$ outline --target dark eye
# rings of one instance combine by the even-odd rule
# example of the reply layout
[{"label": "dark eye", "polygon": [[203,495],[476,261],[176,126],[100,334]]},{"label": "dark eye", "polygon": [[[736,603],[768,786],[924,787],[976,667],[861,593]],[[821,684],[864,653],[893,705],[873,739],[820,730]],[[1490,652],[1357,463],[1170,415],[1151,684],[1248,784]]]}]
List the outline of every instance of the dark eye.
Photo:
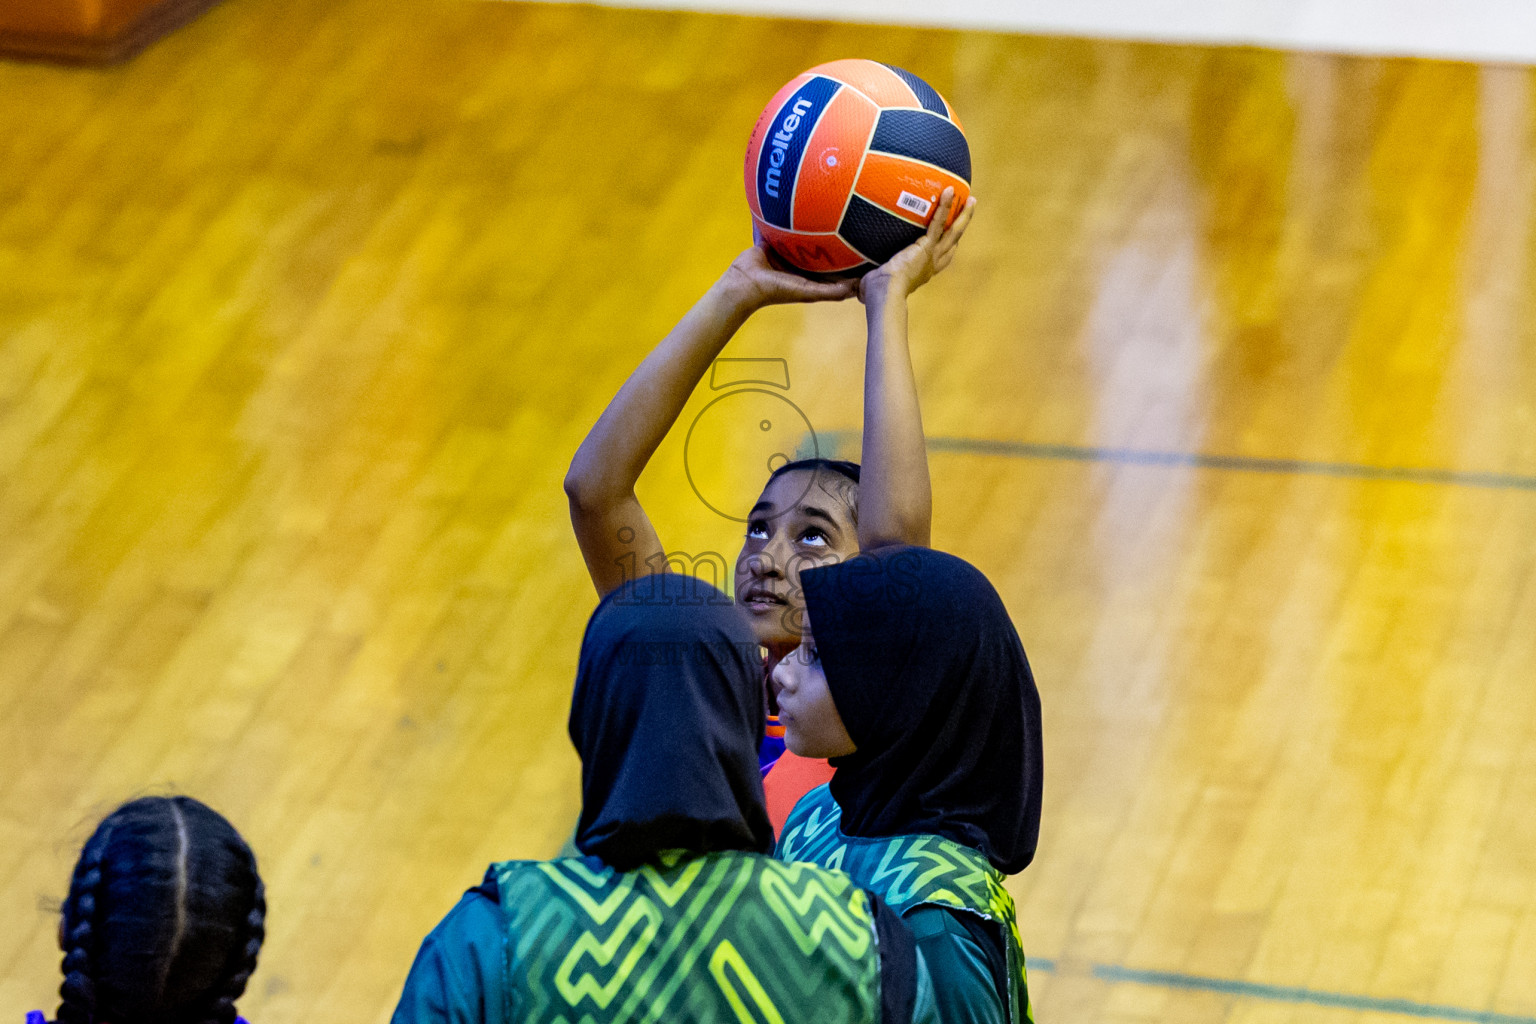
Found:
[{"label": "dark eye", "polygon": [[749,522],[746,534],[747,538],[752,539],[767,539],[768,535],[768,531],[766,523],[760,520],[754,520]]},{"label": "dark eye", "polygon": [[820,659],[818,648],[813,644],[807,644],[805,647],[805,656],[807,664],[818,664]]},{"label": "dark eye", "polygon": [[828,546],[829,540],[825,532],[818,528],[809,528],[800,536],[800,543],[812,546]]}]

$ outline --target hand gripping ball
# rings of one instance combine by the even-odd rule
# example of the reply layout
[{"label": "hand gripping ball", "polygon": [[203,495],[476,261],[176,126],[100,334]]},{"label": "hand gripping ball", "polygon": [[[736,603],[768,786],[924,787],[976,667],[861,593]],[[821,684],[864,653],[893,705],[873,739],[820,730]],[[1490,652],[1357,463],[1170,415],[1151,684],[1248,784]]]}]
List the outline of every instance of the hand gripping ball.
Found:
[{"label": "hand gripping ball", "polygon": [[819,65],[793,79],[775,95],[756,122],[745,156],[745,187],[758,234],[789,264],[812,273],[863,274],[921,237],[946,186],[956,190],[952,219],[970,194],[971,163],[967,141],[952,108],[936,91],[912,73],[867,59],[845,59]]}]

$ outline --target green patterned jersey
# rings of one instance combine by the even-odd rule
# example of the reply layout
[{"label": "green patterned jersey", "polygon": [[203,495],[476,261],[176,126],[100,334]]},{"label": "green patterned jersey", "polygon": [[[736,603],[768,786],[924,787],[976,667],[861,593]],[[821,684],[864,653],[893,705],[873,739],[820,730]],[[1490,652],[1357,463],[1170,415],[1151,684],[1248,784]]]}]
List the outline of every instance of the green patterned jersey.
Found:
[{"label": "green patterned jersey", "polygon": [[869,899],[847,875],[804,864],[787,864],[756,854],[730,852],[691,857],[669,853],[656,865],[621,873],[589,859],[502,863],[492,866],[508,926],[509,1021],[557,1024],[664,1021],[680,1024],[843,1024],[875,1024],[881,1019],[880,959]]},{"label": "green patterned jersey", "polygon": [[[873,839],[847,836],[840,831],[841,811],[828,786],[823,785],[802,796],[785,822],[775,855],[786,862],[804,862],[846,873],[902,915],[919,906],[937,906],[974,914],[999,926],[1006,946],[1010,1020],[1032,1022],[1022,945],[1018,935],[1014,901],[1004,885],[1005,877],[978,851],[938,835],[921,834]],[[934,976],[935,986],[943,980]]]}]

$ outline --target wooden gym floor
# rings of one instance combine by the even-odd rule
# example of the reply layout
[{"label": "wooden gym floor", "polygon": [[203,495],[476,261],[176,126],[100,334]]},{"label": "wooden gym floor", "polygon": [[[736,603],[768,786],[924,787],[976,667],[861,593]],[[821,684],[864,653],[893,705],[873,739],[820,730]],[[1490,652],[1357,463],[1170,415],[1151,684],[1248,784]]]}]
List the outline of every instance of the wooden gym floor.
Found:
[{"label": "wooden gym floor", "polygon": [[[1046,706],[1047,806],[1038,861],[1014,882],[1040,1022],[1382,1022],[1452,1012],[1536,1018],[1536,125],[1532,72],[1510,68],[444,0],[231,0],[127,66],[102,72],[0,62],[0,921],[0,1017],[51,1004],[58,979],[50,906],[94,817],[140,791],[187,790],[226,812],[255,844],[271,891],[270,938],[243,1013],[260,1024],[385,1021],[419,939],[493,858],[552,855],[575,819],[578,767],[564,735],[569,683],[592,595],[568,529],[560,480],[574,447],[625,374],[749,238],[738,161],[759,105],[797,70],[834,56],[872,56],[919,71],[958,106],[972,141],[980,213],[954,268],[915,298],[912,334],[933,451],[937,544],[978,562],[1002,589],[1034,662]],[[858,427],[862,316],[849,306],[764,312],[726,354],[788,360],[792,401],[829,440]],[[739,526],[710,512],[687,485],[680,429],[643,480],[642,496],[672,547],[735,556]],[[744,499],[760,471],[715,466],[707,486]]]}]

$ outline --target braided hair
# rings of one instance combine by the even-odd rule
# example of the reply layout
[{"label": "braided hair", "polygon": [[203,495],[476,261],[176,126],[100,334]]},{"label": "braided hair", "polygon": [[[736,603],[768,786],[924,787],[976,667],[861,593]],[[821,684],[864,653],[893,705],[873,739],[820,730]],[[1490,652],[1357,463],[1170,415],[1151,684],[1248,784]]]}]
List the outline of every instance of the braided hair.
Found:
[{"label": "braided hair", "polygon": [[102,821],[81,851],[63,907],[61,942],[64,953],[57,1024],[235,1024],[235,1004],[252,974],[265,933],[265,893],[251,849],[225,818],[192,797],[143,797],[123,805]]}]

